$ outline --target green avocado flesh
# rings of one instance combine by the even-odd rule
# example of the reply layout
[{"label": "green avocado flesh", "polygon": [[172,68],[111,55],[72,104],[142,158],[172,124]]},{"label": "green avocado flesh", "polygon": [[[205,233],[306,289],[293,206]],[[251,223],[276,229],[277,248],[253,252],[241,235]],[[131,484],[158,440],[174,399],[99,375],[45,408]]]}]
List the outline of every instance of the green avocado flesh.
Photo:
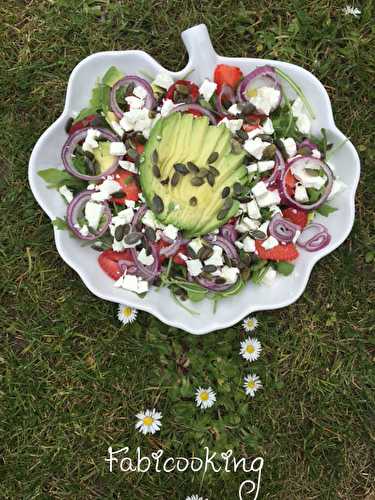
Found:
[{"label": "green avocado flesh", "polygon": [[[231,134],[225,125],[216,126],[210,125],[207,117],[195,117],[189,113],[184,114],[176,112],[167,117],[159,119],[152,130],[141,160],[140,173],[140,181],[144,197],[149,208],[154,211],[159,221],[165,224],[172,224],[182,230],[187,237],[202,235],[212,231],[224,224],[238,212],[239,203],[236,199],[228,211],[228,199],[232,196],[234,183],[244,184],[248,173],[243,163],[244,153],[232,153],[231,148]],[[192,161],[200,170],[211,165],[220,173],[214,179],[214,186],[210,185],[206,176],[202,185],[194,186],[190,181],[200,173],[190,173],[180,176],[176,186],[171,185],[171,181],[175,171],[174,164],[186,164]],[[224,187],[230,187],[230,195],[225,199],[221,198]],[[212,153],[217,153],[217,159],[209,164],[208,160]],[[158,209],[155,209],[155,197],[162,199],[162,204],[158,203]],[[154,167],[155,163],[160,171],[160,178],[157,171]],[[169,178],[168,183],[161,182]]]},{"label": "green avocado flesh", "polygon": [[99,166],[101,172],[104,172],[110,168],[114,161],[116,157],[110,154],[110,142],[101,141],[98,143],[98,147],[93,150],[93,154],[97,163]]}]

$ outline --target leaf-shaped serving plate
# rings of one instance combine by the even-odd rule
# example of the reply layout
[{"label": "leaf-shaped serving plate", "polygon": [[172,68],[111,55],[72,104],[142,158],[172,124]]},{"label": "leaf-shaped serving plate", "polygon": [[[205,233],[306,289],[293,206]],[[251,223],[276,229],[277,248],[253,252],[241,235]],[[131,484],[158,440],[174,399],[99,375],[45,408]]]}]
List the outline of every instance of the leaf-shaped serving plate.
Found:
[{"label": "leaf-shaped serving plate", "polygon": [[[340,209],[323,221],[332,236],[330,244],[320,251],[313,253],[302,251],[296,262],[294,273],[288,277],[278,276],[272,286],[249,284],[240,294],[220,301],[214,313],[212,301],[206,300],[196,304],[187,304],[198,314],[191,314],[176,304],[168,289],[151,290],[144,299],[135,294],[113,286],[113,281],[104,274],[97,263],[98,253],[70,236],[68,232],[54,229],[57,250],[65,262],[77,272],[89,290],[100,298],[118,303],[125,303],[153,314],[166,324],[197,334],[202,334],[231,326],[253,311],[268,310],[284,307],[296,301],[305,289],[311,272],[316,262],[339,246],[348,236],[353,225],[355,212],[354,199],[360,173],[359,157],[352,143],[348,140],[337,152],[330,161],[338,174],[348,187],[333,200],[332,204]],[[64,128],[67,120],[71,115],[87,105],[93,86],[112,64],[127,74],[148,74],[155,75],[162,70],[167,71],[155,60],[142,50],[100,52],[88,56],[75,67],[69,79],[64,109],[62,114],[42,135],[33,149],[29,165],[29,180],[32,191],[38,203],[52,220],[65,215],[66,206],[55,190],[48,189],[42,179],[37,174],[39,170],[52,167],[62,167],[60,153],[67,136]],[[282,61],[248,58],[234,58],[217,55],[213,48],[206,26],[201,24],[184,31],[181,36],[189,55],[189,62],[181,72],[168,72],[175,80],[190,72],[189,78],[200,84],[205,77],[211,78],[216,65],[220,63],[232,64],[240,67],[244,74],[261,65],[270,64],[283,70],[300,85],[315,111],[317,117],[313,124],[313,133],[318,133],[322,127],[327,128],[329,142],[342,143],[346,138],[335,125],[329,98],[324,87],[311,73],[300,67]]]}]

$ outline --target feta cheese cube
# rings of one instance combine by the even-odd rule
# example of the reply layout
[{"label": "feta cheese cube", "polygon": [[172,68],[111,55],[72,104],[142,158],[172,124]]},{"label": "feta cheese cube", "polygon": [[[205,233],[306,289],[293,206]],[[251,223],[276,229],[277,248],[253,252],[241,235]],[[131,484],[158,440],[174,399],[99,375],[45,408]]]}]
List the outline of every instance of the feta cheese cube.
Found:
[{"label": "feta cheese cube", "polygon": [[164,117],[168,115],[175,106],[175,105],[171,99],[164,99],[163,103],[160,109],[160,113],[162,117]]},{"label": "feta cheese cube", "polygon": [[244,244],[240,241],[235,241],[234,245],[239,249],[240,249],[240,250],[244,248]]},{"label": "feta cheese cube", "polygon": [[255,200],[251,200],[253,201],[247,203],[247,210],[248,216],[252,219],[259,219],[261,218],[261,214],[257,203]]},{"label": "feta cheese cube", "polygon": [[112,155],[119,156],[123,156],[125,155],[127,150],[126,149],[125,144],[121,142],[111,142],[110,145],[110,154]]},{"label": "feta cheese cube", "polygon": [[140,278],[138,278],[138,283],[137,292],[138,294],[142,294],[147,292],[149,288],[149,285],[147,281]]},{"label": "feta cheese cube", "polygon": [[291,170],[294,176],[302,183],[305,188],[313,188],[318,190],[322,188],[325,184],[326,180],[326,176],[318,175],[313,175],[306,171],[306,167],[313,170],[320,169],[315,164],[310,162],[307,156],[303,163],[299,161],[296,166],[292,165]]},{"label": "feta cheese cube", "polygon": [[307,134],[310,132],[311,126],[311,122],[309,118],[306,114],[302,114],[297,117],[296,124],[298,130],[303,134]]},{"label": "feta cheese cube", "polygon": [[261,246],[267,250],[269,250],[279,245],[279,243],[277,239],[272,236],[269,236],[267,239],[262,242]]},{"label": "feta cheese cube", "polygon": [[119,160],[119,166],[125,170],[126,170],[133,173],[138,173],[138,169],[133,162],[125,160]]},{"label": "feta cheese cube", "polygon": [[245,216],[242,221],[242,223],[246,225],[247,229],[248,230],[243,232],[246,232],[250,230],[255,230],[259,228],[260,224],[260,222],[258,221]]},{"label": "feta cheese cube", "polygon": [[154,214],[151,210],[147,210],[142,219],[142,223],[147,226],[150,227],[155,230],[156,228],[164,229],[165,226],[160,222],[157,220]]},{"label": "feta cheese cube", "polygon": [[271,267],[269,267],[269,268],[263,277],[262,283],[263,283],[268,286],[272,286],[276,278],[277,274],[277,272]]},{"label": "feta cheese cube", "polygon": [[85,206],[85,217],[88,223],[89,227],[93,229],[95,231],[98,229],[100,221],[101,218],[104,210],[104,206],[93,201],[88,201]]},{"label": "feta cheese cube", "polygon": [[241,113],[241,111],[236,103],[230,106],[227,111],[228,111],[228,113],[233,115],[237,115]]},{"label": "feta cheese cube", "polygon": [[315,149],[313,149],[311,154],[312,154],[313,157],[319,159],[321,158],[321,154],[319,150]]},{"label": "feta cheese cube", "polygon": [[247,133],[248,137],[248,139],[252,139],[256,137],[258,135],[262,133],[264,133],[263,127],[260,126],[252,130]]},{"label": "feta cheese cube", "polygon": [[174,84],[174,81],[172,77],[166,72],[160,72],[162,73],[158,73],[152,83],[152,84],[157,85],[157,86],[167,90]]},{"label": "feta cheese cube", "polygon": [[130,291],[137,292],[138,290],[138,280],[137,276],[128,274],[126,274],[122,279],[121,287]]},{"label": "feta cheese cube", "polygon": [[262,173],[274,168],[275,164],[275,161],[271,160],[269,161],[259,161],[257,164],[259,172]]},{"label": "feta cheese cube", "polygon": [[259,231],[260,231],[267,235],[268,233],[268,231],[269,221],[266,221],[263,223],[258,227]]},{"label": "feta cheese cube", "polygon": [[146,92],[145,88],[140,85],[138,85],[134,88],[133,93],[133,95],[140,99],[145,99],[147,95],[147,90]]},{"label": "feta cheese cube", "polygon": [[164,228],[163,233],[166,237],[172,239],[170,240],[175,240],[177,237],[179,229],[173,225],[171,224],[169,224]]},{"label": "feta cheese cube", "polygon": [[152,255],[148,255],[147,256],[146,251],[143,247],[142,249],[138,254],[138,259],[143,265],[148,266],[152,265],[154,262],[154,258]]},{"label": "feta cheese cube", "polygon": [[203,246],[203,245],[200,238],[196,238],[192,240],[187,245],[197,254],[199,251]]},{"label": "feta cheese cube", "polygon": [[302,203],[308,202],[309,201],[309,197],[307,193],[306,189],[303,185],[298,183],[295,188],[295,191],[294,196],[296,201]]},{"label": "feta cheese cube", "polygon": [[240,270],[236,267],[230,267],[226,265],[221,269],[220,276],[225,279],[227,283],[234,284],[237,280],[238,275]]},{"label": "feta cheese cube", "polygon": [[224,262],[223,259],[222,255],[223,253],[223,249],[217,245],[213,245],[213,255],[204,261],[206,266],[207,265],[213,265],[218,267],[222,266]]},{"label": "feta cheese cube", "polygon": [[260,208],[270,207],[272,205],[276,205],[280,203],[281,201],[280,196],[277,190],[271,191],[267,190],[267,192],[266,193],[262,195],[257,197],[257,202]]},{"label": "feta cheese cube", "polygon": [[209,101],[215,91],[217,87],[217,84],[207,79],[205,79],[202,84],[199,88],[200,93],[206,101]]},{"label": "feta cheese cube", "polygon": [[262,158],[264,150],[269,146],[269,143],[261,140],[258,136],[253,139],[247,139],[245,142],[243,146],[244,148],[247,152],[258,160]]},{"label": "feta cheese cube", "polygon": [[269,117],[267,117],[262,124],[263,132],[264,133],[270,135],[271,135],[274,133],[274,129],[272,121]]},{"label": "feta cheese cube", "polygon": [[254,173],[258,171],[258,164],[256,163],[252,163],[254,164],[247,165],[246,167],[249,174]]},{"label": "feta cheese cube", "polygon": [[247,252],[254,253],[256,248],[255,245],[255,240],[247,236],[243,241],[243,248],[245,252]]},{"label": "feta cheese cube", "polygon": [[198,259],[191,259],[187,261],[186,262],[188,271],[190,275],[194,277],[199,275],[202,271],[203,270],[203,266],[200,260]]},{"label": "feta cheese cube", "polygon": [[269,115],[271,111],[276,108],[280,100],[280,91],[272,87],[267,86],[263,87],[256,88],[256,95],[250,97],[250,102],[256,107],[258,111],[260,111],[266,115]]},{"label": "feta cheese cube", "polygon": [[91,200],[94,201],[104,201],[109,199],[113,193],[114,193],[120,190],[121,188],[120,184],[116,181],[111,179],[105,179],[104,182],[96,186],[96,190],[91,196]]},{"label": "feta cheese cube", "polygon": [[281,140],[287,153],[289,157],[294,157],[297,153],[297,149],[295,141],[293,138],[289,137],[290,138],[282,138]]},{"label": "feta cheese cube", "polygon": [[138,97],[134,96],[126,96],[125,99],[128,105],[130,110],[136,109],[140,109],[144,106],[144,102],[143,99],[139,99]]},{"label": "feta cheese cube", "polygon": [[268,192],[266,184],[262,181],[259,181],[251,190],[252,192],[255,197],[259,197],[267,193]]},{"label": "feta cheese cube", "polygon": [[73,194],[71,190],[65,185],[64,185],[59,188],[59,190],[60,194],[64,197],[68,204],[69,203],[71,202],[73,198]]},{"label": "feta cheese cube", "polygon": [[218,124],[218,126],[223,124],[230,130],[232,134],[236,133],[241,128],[243,124],[243,120],[241,119],[229,119],[226,117],[225,116]]},{"label": "feta cheese cube", "polygon": [[101,136],[101,132],[92,128],[88,128],[86,136],[84,142],[82,146],[83,151],[87,151],[90,152],[94,149],[98,147],[98,142],[95,140]]}]

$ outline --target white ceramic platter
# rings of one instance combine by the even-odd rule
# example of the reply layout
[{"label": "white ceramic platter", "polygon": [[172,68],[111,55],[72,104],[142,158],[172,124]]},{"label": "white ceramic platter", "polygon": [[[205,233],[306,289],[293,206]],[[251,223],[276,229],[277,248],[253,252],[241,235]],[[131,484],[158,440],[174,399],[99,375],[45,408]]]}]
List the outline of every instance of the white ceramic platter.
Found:
[{"label": "white ceramic platter", "polygon": [[[81,246],[80,241],[70,237],[67,231],[54,230],[57,249],[63,260],[77,272],[89,290],[100,298],[118,303],[124,303],[151,313],[165,323],[194,334],[203,334],[233,325],[249,314],[255,311],[276,309],[289,305],[298,299],[305,289],[311,272],[316,262],[339,246],[348,236],[353,225],[355,212],[354,199],[360,173],[359,157],[352,143],[348,140],[332,158],[331,163],[342,180],[347,184],[348,188],[333,200],[332,204],[339,209],[323,221],[332,236],[331,244],[314,254],[303,251],[297,260],[294,273],[288,277],[278,276],[272,287],[249,284],[239,295],[220,301],[214,313],[211,301],[207,300],[197,304],[186,303],[199,314],[193,315],[181,308],[174,300],[167,289],[157,291],[151,290],[144,299],[135,294],[113,286],[113,281],[104,274],[97,263],[98,253],[90,248]],[[35,145],[29,164],[29,180],[32,191],[38,203],[52,220],[65,215],[67,207],[55,190],[48,189],[37,172],[45,168],[56,167],[62,168],[60,153],[67,136],[63,126],[71,115],[87,105],[92,89],[100,76],[113,64],[126,74],[148,74],[155,75],[162,70],[167,71],[153,58],[141,50],[100,52],[88,56],[75,67],[70,76],[63,113],[43,134]],[[313,124],[313,133],[318,133],[322,127],[328,129],[330,142],[341,143],[346,137],[335,125],[330,100],[324,87],[311,73],[300,67],[282,61],[248,58],[234,58],[217,55],[213,48],[206,26],[201,24],[184,31],[181,36],[189,55],[189,61],[186,67],[179,72],[168,71],[173,78],[177,79],[191,71],[188,78],[200,84],[205,77],[211,78],[216,65],[221,63],[232,64],[240,67],[244,74],[261,65],[269,64],[284,70],[300,85],[311,104],[317,117]]]}]

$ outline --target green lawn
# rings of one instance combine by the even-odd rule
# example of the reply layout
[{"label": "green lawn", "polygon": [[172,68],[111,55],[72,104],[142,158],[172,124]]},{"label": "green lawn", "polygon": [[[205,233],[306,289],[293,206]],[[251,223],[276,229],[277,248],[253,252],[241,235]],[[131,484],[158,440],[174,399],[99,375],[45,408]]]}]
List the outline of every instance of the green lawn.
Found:
[{"label": "green lawn", "polygon": [[[204,445],[217,452],[232,448],[237,456],[262,456],[265,460],[259,498],[298,500],[317,499],[371,499],[375,498],[374,465],[374,358],[375,245],[374,50],[375,36],[371,0],[361,2],[362,15],[358,19],[341,13],[346,2],[330,0],[287,0],[258,2],[204,1],[6,0],[0,1],[0,129],[1,300],[0,314],[0,497],[9,499],[60,498],[182,499],[195,492],[211,499],[235,499],[239,484],[249,476],[243,473],[202,474],[184,473],[109,473],[105,459],[107,447],[130,447],[132,457],[137,446],[147,455],[161,447],[167,457],[201,455]],[[27,161],[37,137],[61,114],[68,76],[76,64],[91,52],[114,49],[143,49],[171,69],[181,69],[186,63],[186,54],[178,33],[199,22],[207,23],[216,51],[228,55],[278,58],[298,64],[313,72],[325,85],[331,98],[338,127],[348,135],[361,153],[362,175],[357,197],[357,219],[349,240],[315,267],[304,296],[296,303],[282,310],[256,315],[260,322],[257,335],[264,347],[263,356],[249,368],[239,355],[239,342],[246,337],[240,326],[197,338],[167,326],[143,312],[131,327],[121,327],[115,316],[116,307],[91,295],[76,275],[60,258],[54,246],[51,224],[33,198],[27,182]],[[163,414],[161,432],[152,437],[143,436],[134,430],[136,412],[156,406]],[[217,392],[218,404],[204,414],[195,407],[192,390],[199,385],[211,385]],[[251,401],[241,389],[242,377],[252,370],[261,376],[265,388]]]}]

